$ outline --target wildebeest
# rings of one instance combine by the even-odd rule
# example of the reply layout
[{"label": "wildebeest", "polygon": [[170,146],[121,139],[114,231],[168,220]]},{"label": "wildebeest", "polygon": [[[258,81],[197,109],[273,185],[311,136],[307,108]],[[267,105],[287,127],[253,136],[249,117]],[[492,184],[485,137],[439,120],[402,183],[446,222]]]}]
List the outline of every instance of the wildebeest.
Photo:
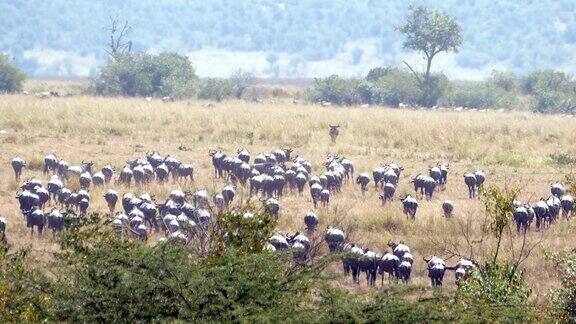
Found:
[{"label": "wildebeest", "polygon": [[21,176],[23,167],[27,166],[26,165],[26,162],[21,158],[18,156],[17,156],[12,159],[11,164],[12,167],[15,175],[15,180],[18,181],[19,181]]},{"label": "wildebeest", "polygon": [[422,179],[422,183],[425,195],[427,200],[428,200],[432,199],[433,194],[435,190],[437,184],[436,180],[429,176],[423,176]]},{"label": "wildebeest", "polygon": [[311,232],[315,231],[319,221],[318,216],[312,211],[310,211],[306,213],[304,217],[304,222],[308,231]]},{"label": "wildebeest", "polygon": [[46,155],[44,159],[44,163],[43,174],[47,174],[50,172],[56,172],[58,168],[58,159],[53,153]]},{"label": "wildebeest", "polygon": [[478,189],[482,189],[486,178],[484,171],[480,170],[477,170],[474,174],[474,175],[476,179],[476,185]]},{"label": "wildebeest", "polygon": [[361,265],[361,270],[366,273],[367,284],[372,287],[375,286],[380,257],[374,252],[367,248],[363,250],[363,254],[360,259]]},{"label": "wildebeest", "polygon": [[529,228],[530,224],[532,221],[531,213],[528,208],[530,208],[530,206],[518,206],[513,213],[513,217],[515,221],[517,229],[517,232],[526,232]]},{"label": "wildebeest", "polygon": [[344,251],[345,255],[342,260],[343,269],[345,274],[351,274],[354,283],[359,283],[359,275],[362,269],[362,258],[364,255],[364,251],[359,247],[354,244],[345,244],[341,243],[337,249]]},{"label": "wildebeest", "polygon": [[477,179],[474,173],[470,172],[466,172],[463,176],[464,177],[464,181],[468,188],[469,196],[470,199],[476,197],[476,193]]},{"label": "wildebeest", "polygon": [[449,164],[447,163],[443,164],[440,164],[439,167],[441,172],[441,176],[439,182],[440,185],[442,189],[444,189],[446,188],[448,172],[449,172]]},{"label": "wildebeest", "polygon": [[360,174],[359,174],[356,180],[356,183],[360,185],[361,190],[363,194],[367,191],[367,188],[368,184],[370,181],[369,175],[366,173],[362,173]]},{"label": "wildebeest", "polygon": [[53,234],[54,236],[55,234],[61,232],[64,228],[64,215],[57,209],[53,209],[47,216],[47,222],[48,228],[52,230]]},{"label": "wildebeest", "polygon": [[543,226],[544,228],[547,225],[549,216],[549,209],[548,204],[544,201],[543,197],[541,200],[536,203],[533,207],[536,219],[536,228],[539,229]]},{"label": "wildebeest", "polygon": [[451,217],[454,209],[454,206],[451,200],[445,200],[442,204],[442,209],[445,217]]},{"label": "wildebeest", "polygon": [[40,207],[40,201],[38,195],[35,194],[28,190],[24,190],[19,194],[15,197],[19,200],[20,209],[26,216],[26,212],[33,210],[34,207]]},{"label": "wildebeest", "polygon": [[272,198],[269,198],[264,201],[264,205],[265,211],[271,215],[278,216],[279,211],[280,207],[278,200],[275,200],[277,199],[270,197]]},{"label": "wildebeest", "polygon": [[323,186],[318,183],[313,183],[310,187],[310,192],[314,207],[317,207],[317,203],[320,199],[321,192],[323,191]]},{"label": "wildebeest", "polygon": [[118,200],[118,196],[117,192],[111,189],[104,194],[104,196],[105,200],[109,209],[110,213],[113,214],[115,210],[116,204]]},{"label": "wildebeest", "polygon": [[405,198],[401,199],[402,204],[403,206],[403,210],[405,215],[410,218],[415,219],[415,215],[417,211],[418,205],[418,203],[416,199],[410,195],[407,195]]},{"label": "wildebeest", "polygon": [[438,257],[434,256],[429,259],[423,258],[427,264],[428,276],[431,280],[431,286],[442,286],[443,282],[443,278],[446,270],[446,265],[444,260]]},{"label": "wildebeest", "polygon": [[565,218],[567,218],[571,216],[572,211],[574,207],[574,200],[572,196],[568,194],[565,194],[567,195],[563,195],[560,199],[562,208],[562,213]]},{"label": "wildebeest", "polygon": [[328,245],[330,252],[334,252],[341,249],[343,243],[344,243],[345,239],[345,235],[343,231],[339,229],[332,227],[328,227],[325,233],[324,238],[325,240]]},{"label": "wildebeest", "polygon": [[186,164],[180,163],[174,173],[175,176],[176,174],[176,179],[184,179],[185,181],[190,180],[192,183],[194,180],[194,169],[192,165],[190,164]]},{"label": "wildebeest", "polygon": [[557,182],[551,184],[551,194],[559,198],[563,195],[564,195],[565,191],[564,187],[561,183]]},{"label": "wildebeest", "polygon": [[383,190],[383,194],[379,197],[382,201],[383,206],[386,202],[387,202],[392,200],[395,193],[396,188],[395,188],[394,184],[387,182],[384,186]]},{"label": "wildebeest", "polygon": [[339,129],[340,125],[329,125],[330,128],[329,133],[332,143],[335,143],[337,138],[339,135]]},{"label": "wildebeest", "polygon": [[379,272],[382,277],[382,287],[383,285],[385,273],[389,274],[390,278],[394,277],[398,277],[398,267],[400,264],[400,259],[392,253],[387,253],[382,256],[379,262]]},{"label": "wildebeest", "polygon": [[42,234],[45,224],[45,215],[43,211],[39,209],[31,209],[24,212],[26,219],[26,225],[31,231],[31,236],[33,235],[34,231],[34,227],[36,227],[39,235],[43,235]]},{"label": "wildebeest", "polygon": [[462,257],[458,262],[455,267],[449,268],[455,270],[455,277],[457,281],[459,281],[465,278],[476,266],[473,261]]}]

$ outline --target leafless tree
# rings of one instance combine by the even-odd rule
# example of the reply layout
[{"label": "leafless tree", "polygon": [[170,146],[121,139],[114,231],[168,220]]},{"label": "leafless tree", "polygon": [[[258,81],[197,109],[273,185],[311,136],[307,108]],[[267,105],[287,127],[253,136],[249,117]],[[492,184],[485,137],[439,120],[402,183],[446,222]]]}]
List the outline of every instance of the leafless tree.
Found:
[{"label": "leafless tree", "polygon": [[131,52],[132,42],[126,39],[128,34],[131,32],[132,28],[127,20],[121,22],[118,17],[114,17],[110,16],[110,25],[105,29],[110,33],[109,40],[106,51],[112,58],[118,54],[125,54]]}]

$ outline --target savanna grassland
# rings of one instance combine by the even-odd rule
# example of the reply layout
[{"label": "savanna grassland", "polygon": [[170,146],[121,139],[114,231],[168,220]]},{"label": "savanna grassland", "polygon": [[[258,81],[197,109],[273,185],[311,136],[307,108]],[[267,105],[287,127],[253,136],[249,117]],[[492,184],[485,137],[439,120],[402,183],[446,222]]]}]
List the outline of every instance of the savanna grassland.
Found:
[{"label": "savanna grassland", "polygon": [[[36,177],[47,180],[42,174],[43,157],[51,152],[75,165],[83,160],[94,161],[97,169],[109,162],[118,170],[129,159],[140,157],[152,150],[171,155],[195,167],[195,183],[182,185],[185,190],[207,189],[211,194],[225,186],[224,180],[214,178],[208,151],[216,148],[233,155],[239,147],[248,149],[253,155],[289,145],[295,153],[313,162],[313,174],[324,172],[322,164],[328,153],[344,156],[355,162],[356,174],[372,171],[378,164],[395,161],[404,167],[395,197],[414,192],[409,180],[417,173],[426,172],[429,163],[450,162],[447,190],[436,193],[432,201],[421,201],[415,221],[406,220],[398,200],[387,206],[382,206],[372,182],[365,197],[352,181],[344,185],[342,192],[333,196],[329,207],[318,209],[321,224],[318,236],[327,225],[339,225],[347,231],[350,240],[383,253],[389,240],[402,240],[411,247],[415,258],[412,284],[429,285],[422,256],[440,255],[449,258],[453,251],[482,260],[495,243],[489,235],[482,236],[481,228],[485,216],[482,201],[469,199],[462,175],[468,170],[483,169],[487,175],[487,184],[520,189],[520,201],[531,202],[549,195],[550,183],[571,174],[574,168],[551,157],[559,154],[576,155],[576,119],[558,115],[545,116],[526,113],[460,112],[429,110],[403,110],[383,108],[340,108],[284,102],[256,104],[239,101],[216,103],[185,101],[166,103],[156,100],[87,97],[81,96],[43,100],[32,96],[4,95],[0,97],[0,145],[0,214],[8,220],[8,240],[15,248],[31,245],[34,257],[41,261],[50,257],[44,252],[57,248],[50,233],[41,238],[31,238],[14,197],[17,187],[9,161],[18,154],[28,162],[22,178]],[[526,268],[528,284],[536,300],[544,300],[548,290],[557,284],[553,263],[545,259],[545,252],[575,249],[576,221],[563,219],[541,233],[531,230],[527,235],[528,246],[537,245],[522,266]],[[304,229],[303,215],[313,207],[307,189],[302,197],[290,192],[282,198],[278,230],[284,233]],[[124,188],[112,184],[121,194],[129,190],[139,193],[150,192],[160,200],[180,184],[171,182],[162,186],[155,184],[142,188]],[[91,188],[91,211],[107,211],[102,194],[107,188]],[[514,239],[503,242],[505,257],[517,256],[522,239],[513,232]],[[442,216],[441,204],[447,198],[455,203],[454,217],[448,220]],[[341,134],[336,143],[330,143],[328,124],[341,124]],[[247,190],[239,189],[237,202],[248,199]],[[454,276],[450,273],[445,281],[446,286],[454,286]],[[353,288],[350,278],[339,280],[343,286]],[[339,274],[341,267],[334,265],[329,270]],[[458,258],[452,257],[447,263],[455,263]]]}]

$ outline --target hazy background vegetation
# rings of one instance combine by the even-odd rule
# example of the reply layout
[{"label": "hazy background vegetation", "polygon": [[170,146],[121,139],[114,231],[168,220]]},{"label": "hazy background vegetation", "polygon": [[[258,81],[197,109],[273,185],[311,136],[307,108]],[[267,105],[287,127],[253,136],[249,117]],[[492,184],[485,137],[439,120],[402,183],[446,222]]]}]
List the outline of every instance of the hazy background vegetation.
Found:
[{"label": "hazy background vegetation", "polygon": [[350,76],[364,76],[372,67],[387,64],[397,65],[407,57],[418,58],[415,53],[408,54],[402,48],[402,35],[393,29],[403,21],[410,4],[423,4],[435,9],[442,9],[455,16],[462,26],[465,41],[459,53],[443,56],[437,60],[436,70],[442,70],[452,79],[477,79],[486,77],[492,69],[507,70],[526,74],[534,69],[554,68],[568,72],[574,72],[574,50],[576,46],[576,3],[568,0],[554,1],[471,1],[449,0],[440,1],[304,0],[271,1],[223,0],[200,1],[186,0],[162,1],[143,0],[105,1],[30,0],[26,1],[1,1],[0,8],[2,13],[0,51],[10,54],[30,76],[70,76],[95,74],[98,66],[106,61],[107,55],[102,49],[108,37],[103,31],[111,16],[129,20],[133,26],[131,37],[135,51],[187,53],[196,66],[200,77],[229,75],[236,67],[247,69],[259,76],[286,77],[305,76],[310,77],[327,76],[333,73]]}]

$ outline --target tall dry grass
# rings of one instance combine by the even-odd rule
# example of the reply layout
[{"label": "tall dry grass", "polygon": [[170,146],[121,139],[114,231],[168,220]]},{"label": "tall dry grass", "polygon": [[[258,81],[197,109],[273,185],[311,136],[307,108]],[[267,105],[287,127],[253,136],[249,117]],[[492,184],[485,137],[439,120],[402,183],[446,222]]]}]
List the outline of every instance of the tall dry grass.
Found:
[{"label": "tall dry grass", "polygon": [[[231,101],[209,104],[195,101],[170,103],[140,99],[77,97],[42,100],[29,96],[0,96],[0,130],[7,131],[0,136],[1,153],[0,213],[7,218],[9,240],[18,247],[31,244],[38,257],[56,247],[50,235],[31,240],[13,195],[17,187],[9,163],[12,156],[21,155],[31,167],[24,171],[24,177],[42,177],[39,167],[45,154],[52,152],[74,164],[93,159],[97,167],[110,162],[118,168],[128,159],[144,155],[149,149],[172,155],[195,166],[197,181],[183,189],[207,188],[212,193],[225,184],[213,178],[208,150],[216,148],[232,153],[244,147],[254,154],[290,145],[296,153],[312,161],[315,173],[323,172],[322,162],[327,154],[339,154],[354,161],[357,174],[363,171],[371,172],[376,165],[394,160],[405,167],[396,195],[412,192],[409,182],[414,173],[426,172],[429,164],[439,161],[452,163],[447,190],[438,192],[431,202],[422,201],[415,221],[405,220],[398,201],[382,207],[372,186],[365,197],[353,183],[346,184],[342,193],[334,196],[330,207],[318,209],[322,228],[335,222],[348,229],[353,241],[383,252],[389,239],[402,240],[412,248],[416,258],[413,283],[428,284],[422,257],[434,254],[446,255],[445,248],[456,249],[465,254],[469,253],[463,234],[468,231],[470,240],[479,240],[484,217],[483,206],[478,200],[469,200],[461,175],[469,169],[485,169],[489,184],[520,187],[522,201],[532,201],[549,194],[549,184],[572,172],[571,166],[557,166],[549,156],[560,153],[576,155],[576,120],[561,116],[542,116],[523,113],[425,111],[376,108],[330,108],[281,102],[274,105]],[[528,242],[542,242],[523,265],[527,270],[528,279],[537,299],[542,299],[549,288],[556,284],[553,266],[544,259],[544,251],[574,249],[575,222],[563,220],[546,231],[528,233]],[[281,200],[280,231],[294,231],[303,229],[303,214],[313,208],[308,195],[289,194]],[[162,197],[179,184],[155,185],[145,188],[116,188],[122,193],[128,190],[147,191]],[[104,189],[91,189],[92,201],[91,210],[106,210],[102,195]],[[451,219],[442,218],[441,203],[445,198],[455,202],[455,216]],[[482,244],[472,243],[477,257],[482,259],[495,241],[486,237]],[[330,143],[328,124],[341,124],[341,134],[336,143]],[[506,242],[505,256],[509,258],[518,247],[519,238]],[[247,198],[247,193],[240,189],[239,197]],[[448,275],[447,284],[453,284],[453,275]],[[352,286],[347,279],[341,284]]]}]

